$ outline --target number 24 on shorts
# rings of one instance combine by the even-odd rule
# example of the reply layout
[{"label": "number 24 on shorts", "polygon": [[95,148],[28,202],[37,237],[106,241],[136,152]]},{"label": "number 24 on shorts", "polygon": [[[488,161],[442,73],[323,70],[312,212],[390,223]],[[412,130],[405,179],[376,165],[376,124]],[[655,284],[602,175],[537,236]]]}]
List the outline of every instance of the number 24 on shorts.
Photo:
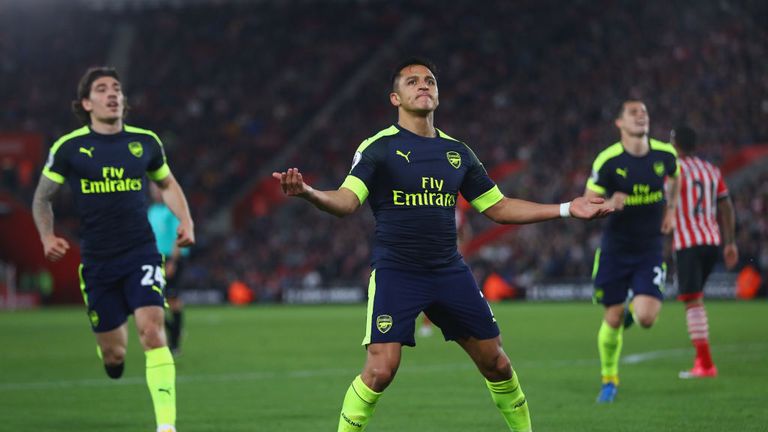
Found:
[{"label": "number 24 on shorts", "polygon": [[141,269],[145,273],[141,281],[142,286],[146,286],[151,287],[157,284],[161,287],[165,287],[165,280],[162,268],[160,266],[146,265],[142,265]]},{"label": "number 24 on shorts", "polygon": [[655,266],[653,270],[655,274],[653,281],[653,283],[659,287],[659,290],[664,291],[666,278],[666,265],[664,264],[661,266]]}]

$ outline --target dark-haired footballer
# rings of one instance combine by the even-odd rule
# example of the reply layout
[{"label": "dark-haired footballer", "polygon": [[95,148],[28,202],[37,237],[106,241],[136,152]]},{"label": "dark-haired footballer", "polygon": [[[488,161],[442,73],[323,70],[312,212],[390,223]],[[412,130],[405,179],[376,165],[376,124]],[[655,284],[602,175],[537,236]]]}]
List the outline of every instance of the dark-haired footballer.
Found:
[{"label": "dark-haired footballer", "polygon": [[108,377],[119,379],[123,372],[127,340],[127,317],[133,313],[146,358],[146,378],[153,402],[158,432],[174,432],[176,417],[175,365],[164,334],[164,280],[163,263],[147,218],[147,177],[161,187],[163,199],[180,221],[177,233],[178,246],[189,246],[195,242],[193,223],[184,193],[169,169],[161,141],[154,132],[124,124],[126,102],[117,72],[112,67],[89,68],[79,82],[73,110],[84,126],[58,139],[52,146],[33,199],[33,214],[47,260],[56,261],[63,257],[69,248],[68,241],[54,234],[54,216],[50,200],[65,182],[69,184],[80,216],[82,261],[79,270],[80,284],[88,315]]},{"label": "dark-haired footballer", "polygon": [[717,261],[721,244],[723,261],[727,269],[733,269],[738,262],[739,255],[735,239],[735,212],[726,183],[719,168],[697,155],[697,133],[689,126],[678,126],[671,133],[671,142],[678,151],[681,172],[680,201],[676,214],[676,229],[673,236],[679,292],[678,300],[685,302],[687,328],[690,339],[696,351],[693,368],[679,372],[680,379],[717,377],[718,371],[712,359],[709,342],[709,323],[704,301],[704,286]]},{"label": "dark-haired footballer", "polygon": [[608,219],[603,234],[600,248],[596,251],[593,275],[596,301],[604,306],[603,320],[598,333],[598,347],[601,364],[602,386],[597,398],[597,403],[612,403],[616,397],[619,383],[618,367],[623,341],[623,329],[636,320],[642,328],[651,328],[661,309],[667,267],[663,261],[663,237],[675,229],[675,213],[679,192],[679,169],[676,152],[673,146],[649,137],[650,118],[645,104],[638,100],[626,100],[620,105],[614,124],[620,130],[620,140],[600,152],[593,163],[591,176],[587,182],[584,196],[588,198],[608,197],[608,203],[616,210]]},{"label": "dark-haired footballer", "polygon": [[510,361],[502,348],[500,333],[493,314],[457,248],[455,206],[459,192],[480,212],[496,222],[522,224],[572,216],[587,219],[606,215],[610,210],[601,199],[577,198],[569,203],[547,205],[504,197],[470,147],[434,127],[434,112],[439,105],[437,81],[432,64],[422,59],[409,59],[397,66],[391,78],[390,102],[398,111],[398,122],[362,142],[355,153],[350,173],[338,190],[319,191],[306,184],[297,168],[273,173],[286,195],[302,197],[321,210],[341,217],[353,213],[368,199],[376,221],[376,233],[368,295],[367,323],[362,344],[367,348],[367,358],[362,371],[348,388],[339,418],[338,431],[363,431],[369,422],[381,393],[392,381],[400,363],[402,345],[414,346],[415,319],[423,310],[441,330],[446,340],[454,340],[467,352],[485,378],[492,398],[512,431],[530,431],[531,427],[528,405]]}]

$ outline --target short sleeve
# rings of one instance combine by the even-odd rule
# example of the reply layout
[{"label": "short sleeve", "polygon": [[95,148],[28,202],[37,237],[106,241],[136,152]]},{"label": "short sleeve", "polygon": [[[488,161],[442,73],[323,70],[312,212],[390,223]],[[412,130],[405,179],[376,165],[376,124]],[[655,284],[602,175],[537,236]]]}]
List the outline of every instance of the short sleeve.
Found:
[{"label": "short sleeve", "polygon": [[170,173],[170,169],[167,164],[167,160],[161,140],[154,133],[149,140],[151,149],[150,158],[147,167],[147,176],[154,181],[160,181],[166,178]]},{"label": "short sleeve", "polygon": [[460,188],[460,192],[469,203],[479,212],[483,212],[505,198],[495,183],[489,176],[483,165],[479,160],[472,150],[467,147],[469,155],[468,170]]},{"label": "short sleeve", "polygon": [[373,183],[377,168],[381,158],[381,150],[385,145],[378,143],[373,143],[373,145],[368,145],[364,142],[359,147],[353,157],[352,166],[349,173],[340,187],[348,189],[354,192],[362,205],[368,197],[370,188]]},{"label": "short sleeve", "polygon": [[606,163],[600,163],[599,159],[593,163],[591,173],[586,185],[587,189],[602,195],[607,195],[607,190],[613,190],[612,178],[609,174]]},{"label": "short sleeve", "polygon": [[670,158],[669,157],[670,161],[668,165],[668,170],[667,175],[674,178],[679,178],[681,170],[676,154],[672,154]]},{"label": "short sleeve", "polygon": [[722,176],[720,169],[716,167],[712,167],[714,168],[715,179],[717,183],[717,187],[716,192],[717,199],[721,199],[725,198],[729,196],[729,191],[727,186]]},{"label": "short sleeve", "polygon": [[72,146],[64,144],[60,145],[54,144],[51,148],[45,165],[42,174],[49,179],[59,184],[63,184],[70,173],[70,155]]}]

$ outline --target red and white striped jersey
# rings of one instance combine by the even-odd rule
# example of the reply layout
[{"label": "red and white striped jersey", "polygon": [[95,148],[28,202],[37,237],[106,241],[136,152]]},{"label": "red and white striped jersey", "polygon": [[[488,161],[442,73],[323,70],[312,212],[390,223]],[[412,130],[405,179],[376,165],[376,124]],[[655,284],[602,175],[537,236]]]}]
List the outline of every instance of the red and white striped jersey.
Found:
[{"label": "red and white striped jersey", "polygon": [[681,171],[680,180],[680,198],[676,213],[676,229],[674,233],[674,249],[678,250],[701,245],[720,245],[721,239],[717,219],[717,200],[728,196],[728,190],[719,169],[708,162],[692,156],[686,156],[678,159]]}]

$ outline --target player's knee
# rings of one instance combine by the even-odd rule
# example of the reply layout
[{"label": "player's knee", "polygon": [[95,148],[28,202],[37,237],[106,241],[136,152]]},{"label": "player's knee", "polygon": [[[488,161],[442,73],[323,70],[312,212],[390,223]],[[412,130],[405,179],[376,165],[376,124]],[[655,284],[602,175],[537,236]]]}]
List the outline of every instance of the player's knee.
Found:
[{"label": "player's knee", "polygon": [[140,330],[140,339],[142,344],[145,349],[152,349],[161,347],[166,345],[165,336],[163,328],[159,326],[147,326],[149,327]]},{"label": "player's knee", "polygon": [[481,371],[485,378],[491,381],[497,381],[510,379],[512,375],[511,363],[507,355],[502,351],[500,351],[489,358],[480,365]]},{"label": "player's knee", "polygon": [[496,362],[495,372],[499,378],[504,379],[508,379],[512,377],[512,370],[511,363],[508,357],[503,353],[501,353]]},{"label": "player's knee", "polygon": [[396,372],[396,370],[390,367],[382,367],[378,368],[374,368],[372,371],[372,374],[377,382],[388,384],[393,380]]},{"label": "player's knee", "polygon": [[617,308],[615,305],[607,309],[605,314],[603,318],[606,323],[612,328],[617,329],[623,325],[624,319],[624,312],[623,305],[619,305]]},{"label": "player's knee", "polygon": [[614,316],[609,317],[605,317],[604,320],[611,328],[617,329],[622,326],[623,322],[623,317],[622,315],[614,317]]},{"label": "player's knee", "polygon": [[635,311],[634,318],[637,324],[638,324],[643,328],[649,328],[653,326],[656,320],[658,315],[656,311],[643,309]]},{"label": "player's knee", "polygon": [[637,321],[640,326],[644,328],[649,328],[653,326],[656,320],[656,316],[639,316],[641,317],[637,317]]},{"label": "player's knee", "polygon": [[391,383],[394,378],[396,373],[396,369],[388,366],[377,367],[369,368],[367,372],[369,377],[372,384],[371,388],[375,391],[381,391],[387,387]]}]

